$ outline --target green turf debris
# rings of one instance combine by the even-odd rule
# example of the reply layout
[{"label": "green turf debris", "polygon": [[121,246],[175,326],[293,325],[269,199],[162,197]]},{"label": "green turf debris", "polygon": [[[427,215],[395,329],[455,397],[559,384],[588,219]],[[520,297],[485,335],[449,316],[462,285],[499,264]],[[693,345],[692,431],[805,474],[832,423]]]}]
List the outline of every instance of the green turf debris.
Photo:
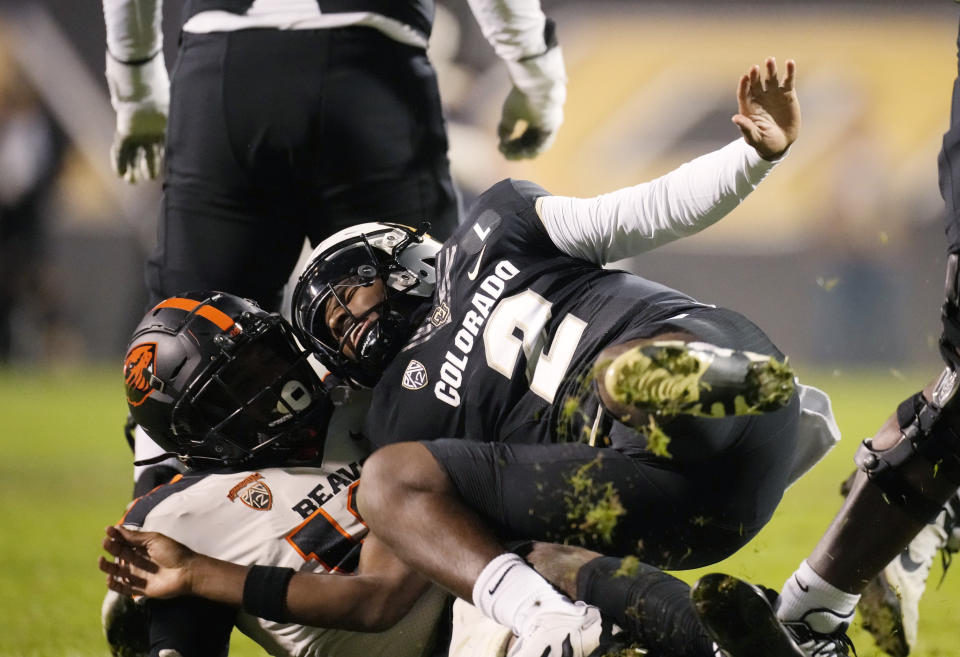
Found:
[{"label": "green turf debris", "polygon": [[613,574],[614,577],[631,577],[635,576],[639,568],[640,562],[636,556],[628,555],[621,560],[621,565]]},{"label": "green turf debris", "polygon": [[625,511],[618,494],[611,482],[597,482],[589,475],[592,469],[600,465],[600,455],[596,459],[579,467],[568,479],[569,489],[564,494],[564,499],[567,509],[567,517],[572,533],[564,538],[564,542],[584,543],[598,541],[605,544],[610,544],[618,521]]},{"label": "green turf debris", "polygon": [[673,458],[668,448],[672,439],[659,426],[653,416],[650,416],[649,422],[646,433],[647,441],[647,448],[652,454],[666,458]]},{"label": "green turf debris", "polygon": [[689,412],[689,407],[700,398],[700,378],[704,369],[704,364],[681,347],[660,347],[651,357],[639,349],[632,349],[617,357],[605,374],[606,389],[614,400],[624,404],[656,407],[659,413],[665,415],[675,415],[681,412]]},{"label": "green turf debris", "polygon": [[755,396],[758,402],[752,407],[759,411],[785,406],[793,395],[795,387],[795,374],[789,363],[789,358],[785,358],[782,363],[772,358],[760,367],[753,368],[748,375],[748,384],[757,391]]}]

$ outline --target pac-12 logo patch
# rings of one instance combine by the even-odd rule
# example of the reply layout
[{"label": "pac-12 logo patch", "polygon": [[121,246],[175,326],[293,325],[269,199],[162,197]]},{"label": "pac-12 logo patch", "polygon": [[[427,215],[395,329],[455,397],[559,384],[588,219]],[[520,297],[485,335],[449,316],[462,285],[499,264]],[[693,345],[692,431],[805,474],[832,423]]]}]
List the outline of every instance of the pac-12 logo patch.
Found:
[{"label": "pac-12 logo patch", "polygon": [[426,369],[423,364],[416,360],[411,360],[403,373],[402,383],[402,387],[409,390],[418,390],[423,388],[428,384],[428,379]]},{"label": "pac-12 logo patch", "polygon": [[139,406],[156,388],[151,383],[151,379],[154,375],[156,362],[156,343],[142,343],[131,348],[125,359],[124,370],[126,397],[130,405]]},{"label": "pac-12 logo patch", "polygon": [[228,494],[228,498],[232,501],[238,499],[247,506],[255,510],[269,510],[272,506],[272,492],[263,480],[263,476],[258,473],[253,473],[232,488]]}]

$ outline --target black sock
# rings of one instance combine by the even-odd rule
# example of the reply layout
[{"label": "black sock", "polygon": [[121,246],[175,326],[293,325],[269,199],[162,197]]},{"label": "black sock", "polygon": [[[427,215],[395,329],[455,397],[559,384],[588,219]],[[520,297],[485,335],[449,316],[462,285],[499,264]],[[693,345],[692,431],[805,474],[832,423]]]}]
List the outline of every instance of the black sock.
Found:
[{"label": "black sock", "polygon": [[713,641],[699,619],[689,597],[690,587],[682,581],[654,567],[638,562],[636,569],[626,568],[630,573],[614,574],[621,568],[622,560],[610,557],[599,557],[579,568],[577,579],[577,598],[594,605],[658,657],[713,657]]}]

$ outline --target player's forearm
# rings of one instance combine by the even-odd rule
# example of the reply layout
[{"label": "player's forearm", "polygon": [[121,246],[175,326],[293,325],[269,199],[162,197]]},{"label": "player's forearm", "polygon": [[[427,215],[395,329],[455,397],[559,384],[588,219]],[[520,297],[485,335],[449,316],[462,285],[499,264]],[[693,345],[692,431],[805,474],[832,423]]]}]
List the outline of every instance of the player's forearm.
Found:
[{"label": "player's forearm", "polygon": [[169,96],[169,83],[162,50],[161,13],[161,0],[102,0],[107,33],[106,76],[112,105],[118,112],[118,129],[128,113],[144,106],[166,114]]},{"label": "player's forearm", "polygon": [[513,62],[543,54],[548,48],[545,39],[545,18],[539,0],[467,0],[486,40],[491,44],[498,56],[508,62]]},{"label": "player's forearm", "polygon": [[639,254],[676,239],[699,232],[725,216],[745,199],[776,164],[762,159],[755,150],[741,139],[713,152],[697,158],[652,181],[599,196],[585,199],[557,196],[538,198],[538,211],[552,240],[563,252],[601,264]]},{"label": "player's forearm", "polygon": [[[427,582],[405,569],[385,569],[382,573],[347,575],[317,573],[297,573],[289,580],[282,617],[268,619],[314,626],[361,631],[382,631],[392,626],[406,613],[427,587]],[[186,567],[189,594],[237,607],[244,607],[244,591],[250,568],[196,553]]]},{"label": "player's forearm", "polygon": [[236,607],[242,606],[245,580],[250,568],[248,567],[217,559],[196,552],[191,557],[185,569],[190,594]]},{"label": "player's forearm", "polygon": [[[377,577],[298,573],[291,578],[286,592],[285,607],[279,615],[268,619],[314,626],[366,631],[384,629],[380,613],[384,606],[382,600],[387,582]],[[243,609],[244,592],[250,568],[196,553],[186,567],[190,594]],[[256,609],[244,610],[257,615]]]},{"label": "player's forearm", "polygon": [[286,599],[290,620],[307,625],[370,632],[389,629],[405,615],[428,586],[420,577],[398,579],[389,575],[352,575],[296,574],[291,580]]},{"label": "player's forearm", "polygon": [[106,29],[107,52],[119,62],[128,63],[142,62],[158,54],[162,48],[162,33],[161,29],[162,11],[162,0],[102,0]]}]

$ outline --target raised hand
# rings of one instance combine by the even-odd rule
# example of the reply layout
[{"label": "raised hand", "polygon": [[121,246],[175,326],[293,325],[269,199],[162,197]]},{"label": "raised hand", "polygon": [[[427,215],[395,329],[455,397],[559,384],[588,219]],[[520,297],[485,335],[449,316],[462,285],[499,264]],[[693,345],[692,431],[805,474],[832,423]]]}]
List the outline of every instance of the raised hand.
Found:
[{"label": "raised hand", "polygon": [[781,80],[778,73],[775,59],[771,57],[766,60],[763,71],[759,65],[754,65],[740,80],[737,93],[738,113],[731,120],[739,127],[746,141],[757,150],[758,154],[765,159],[772,160],[782,155],[797,138],[801,122],[799,104],[795,90],[796,63],[792,60],[786,60],[786,76]]},{"label": "raised hand", "polygon": [[128,596],[144,595],[154,598],[167,598],[192,593],[192,585],[189,565],[196,555],[192,550],[159,533],[131,531],[120,527],[106,527],[106,536],[103,540],[103,548],[116,559],[112,562],[100,556],[98,563],[99,569],[107,574],[107,585],[109,589]]}]

